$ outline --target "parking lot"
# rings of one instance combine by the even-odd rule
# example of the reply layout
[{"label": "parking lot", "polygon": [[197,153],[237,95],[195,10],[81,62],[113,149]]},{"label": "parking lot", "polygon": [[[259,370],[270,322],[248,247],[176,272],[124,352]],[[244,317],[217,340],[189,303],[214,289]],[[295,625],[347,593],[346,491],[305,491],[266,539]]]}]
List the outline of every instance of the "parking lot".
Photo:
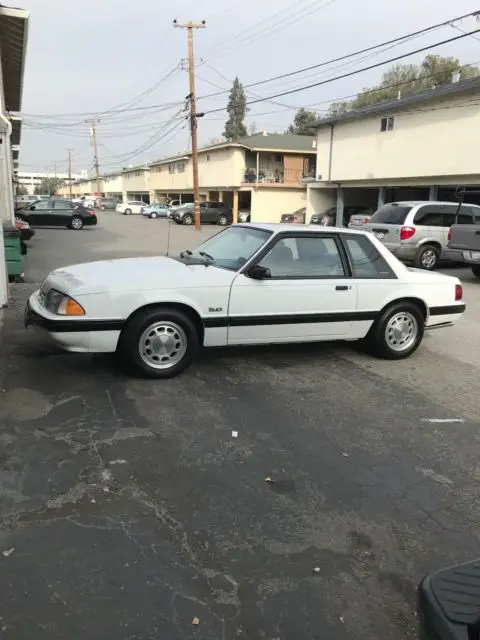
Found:
[{"label": "parking lot", "polygon": [[480,284],[466,269],[447,267],[443,270],[463,278],[467,312],[457,326],[429,334],[413,358],[398,363],[366,357],[345,344],[297,345],[210,351],[181,376],[164,382],[126,378],[111,357],[65,354],[23,329],[23,302],[51,268],[81,261],[178,252],[219,229],[207,226],[201,232],[156,220],[101,212],[98,227],[77,232],[60,229],[38,229],[26,258],[25,284],[13,286],[13,301],[0,324],[0,506],[0,637],[18,640],[68,638],[248,640],[347,640],[403,640],[416,638],[415,591],[420,578],[429,570],[476,557],[478,546],[479,501],[478,406]]}]

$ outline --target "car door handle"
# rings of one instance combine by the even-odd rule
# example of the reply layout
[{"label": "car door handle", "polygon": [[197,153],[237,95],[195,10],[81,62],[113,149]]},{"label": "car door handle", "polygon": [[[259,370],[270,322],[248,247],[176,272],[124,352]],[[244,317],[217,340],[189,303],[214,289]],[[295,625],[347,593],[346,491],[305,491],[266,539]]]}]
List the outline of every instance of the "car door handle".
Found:
[{"label": "car door handle", "polygon": [[341,291],[345,291],[349,289],[350,288],[346,285],[337,285],[335,288],[335,290]]}]

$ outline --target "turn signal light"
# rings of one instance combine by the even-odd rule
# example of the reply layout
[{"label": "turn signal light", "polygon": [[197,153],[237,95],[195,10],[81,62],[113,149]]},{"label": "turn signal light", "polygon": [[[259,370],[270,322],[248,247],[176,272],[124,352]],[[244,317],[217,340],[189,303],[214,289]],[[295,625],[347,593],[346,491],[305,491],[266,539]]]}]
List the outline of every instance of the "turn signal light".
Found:
[{"label": "turn signal light", "polygon": [[455,287],[455,301],[459,301],[462,300],[463,296],[463,288],[461,284],[456,284]]},{"label": "turn signal light", "polygon": [[405,227],[401,227],[400,234],[400,240],[407,240],[413,237],[416,231],[415,228],[407,226],[403,226]]},{"label": "turn signal light", "polygon": [[85,311],[79,303],[73,299],[66,296],[59,306],[57,313],[68,316],[81,316],[85,315]]}]

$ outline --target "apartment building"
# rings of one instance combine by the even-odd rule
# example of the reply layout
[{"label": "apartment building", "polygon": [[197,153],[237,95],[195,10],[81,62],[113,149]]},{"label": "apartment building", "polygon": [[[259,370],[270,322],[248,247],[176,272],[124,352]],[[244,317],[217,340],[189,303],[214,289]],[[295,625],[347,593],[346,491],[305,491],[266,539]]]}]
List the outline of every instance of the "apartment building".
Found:
[{"label": "apartment building", "polygon": [[[318,120],[316,175],[315,180],[309,183],[307,195],[307,215],[337,204],[337,223],[341,223],[345,205],[362,204],[375,207],[387,202],[410,199],[455,200],[456,186],[480,188],[480,169],[474,135],[480,125],[480,76],[430,89],[420,93]],[[469,198],[473,202],[478,202],[478,196]]]},{"label": "apartment building", "polygon": [[20,112],[22,104],[23,82],[28,32],[29,12],[25,10],[7,7],[0,4],[0,309],[6,305],[8,300],[8,286],[4,255],[4,247],[2,222],[13,222],[14,214],[13,194],[14,188],[14,163],[18,163],[18,156],[20,140],[21,122],[19,118],[11,118],[6,114]]},{"label": "apartment building", "polygon": [[[279,221],[281,214],[306,206],[306,181],[316,176],[316,143],[314,138],[287,134],[273,134],[263,133],[247,136],[235,142],[227,142],[198,149],[200,200],[222,201],[239,210],[251,210],[251,221],[274,222]],[[179,199],[187,202],[193,200],[193,186],[191,153],[185,153],[150,163],[150,198],[156,201]]]}]

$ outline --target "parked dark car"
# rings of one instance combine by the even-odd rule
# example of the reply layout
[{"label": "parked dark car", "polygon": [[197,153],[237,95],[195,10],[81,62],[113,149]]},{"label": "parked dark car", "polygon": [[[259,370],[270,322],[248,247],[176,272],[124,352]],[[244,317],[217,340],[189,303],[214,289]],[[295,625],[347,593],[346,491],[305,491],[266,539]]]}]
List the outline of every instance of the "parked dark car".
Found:
[{"label": "parked dark car", "polygon": [[20,237],[23,242],[29,241],[33,237],[35,233],[31,228],[28,222],[17,217],[15,219],[15,225],[20,234]]},{"label": "parked dark car", "polygon": [[19,209],[15,211],[16,217],[26,221],[33,227],[44,226],[51,226],[66,227],[75,230],[79,230],[86,226],[92,226],[97,224],[97,217],[94,211],[64,199],[51,199],[49,200],[40,200],[25,208]]},{"label": "parked dark car", "polygon": [[[231,208],[226,206],[222,203],[216,202],[202,202],[200,205],[200,220],[202,224],[209,223],[223,225],[232,224],[233,220],[233,213]],[[172,211],[170,217],[178,224],[190,225],[194,223],[194,207],[193,203],[189,203]]]},{"label": "parked dark car", "polygon": [[[310,224],[314,224],[326,226],[335,226],[336,220],[336,215],[337,207],[332,207],[321,213],[314,213],[311,218]],[[372,209],[362,205],[344,205],[344,215],[343,226],[346,227],[348,226],[353,215],[354,216],[363,214],[366,216],[372,214]]]},{"label": "parked dark car", "polygon": [[282,223],[291,223],[304,224],[306,217],[306,207],[303,207],[289,214],[282,214],[280,221]]},{"label": "parked dark car", "polygon": [[111,197],[103,197],[98,199],[97,203],[98,207],[102,210],[114,210],[116,209],[117,201],[115,198]]}]

